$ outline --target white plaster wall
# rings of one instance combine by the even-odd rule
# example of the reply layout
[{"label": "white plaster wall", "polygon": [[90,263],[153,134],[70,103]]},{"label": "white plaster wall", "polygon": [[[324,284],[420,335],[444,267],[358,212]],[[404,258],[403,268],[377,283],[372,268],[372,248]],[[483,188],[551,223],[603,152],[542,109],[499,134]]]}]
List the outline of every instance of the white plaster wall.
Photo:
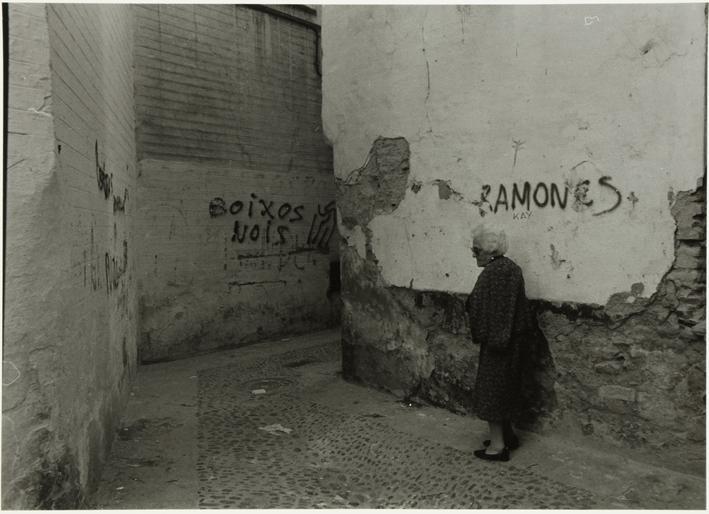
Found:
[{"label": "white plaster wall", "polygon": [[[483,221],[505,228],[510,242],[509,256],[522,266],[531,298],[604,304],[612,293],[630,290],[633,283],[643,283],[645,297],[652,293],[673,260],[675,223],[670,212],[674,192],[694,189],[703,172],[705,23],[704,4],[680,5],[530,6],[325,6],[323,13],[323,115],[326,134],[333,144],[336,176],[341,177],[362,166],[376,137],[405,137],[411,149],[409,186],[418,181],[423,185],[416,194],[410,187],[396,211],[371,220],[372,246],[385,280],[393,285],[468,293],[479,274],[470,254],[470,228]],[[567,179],[573,186],[587,178],[592,206],[575,211],[571,192],[565,208],[553,207],[491,211],[483,204],[484,218],[477,205],[484,184],[492,187],[488,197],[494,206],[502,183],[511,201],[513,183],[556,183],[562,193]],[[440,199],[438,180],[448,181],[453,192],[448,199]],[[606,175],[622,200],[613,212],[601,213],[616,204],[618,194],[598,181]]]},{"label": "white plaster wall", "polygon": [[[223,346],[247,343],[284,333],[317,330],[331,323],[335,316],[328,297],[331,261],[338,260],[335,222],[332,154],[322,135],[320,78],[315,67],[316,39],[311,29],[239,5],[144,4],[133,7],[136,25],[136,107],[138,163],[138,291],[141,314],[140,359],[144,362],[179,357]],[[285,8],[306,19],[313,15],[297,7]],[[223,202],[224,208],[210,215],[211,202]]]},{"label": "white plaster wall", "polygon": [[[62,316],[57,335],[61,345],[59,358],[66,375],[57,381],[61,425],[77,448],[82,483],[91,484],[111,442],[118,414],[127,395],[127,388],[136,369],[137,351],[136,249],[133,220],[136,209],[136,162],[133,84],[133,25],[128,5],[56,5],[47,6],[51,50],[52,98],[54,102],[57,194],[61,205],[60,213],[61,268],[63,272],[60,300],[43,305],[48,310],[56,309]],[[106,176],[100,185],[101,169]]]},{"label": "white plaster wall", "polygon": [[56,353],[35,334],[57,325],[59,313],[46,312],[43,305],[44,298],[51,292],[51,287],[44,285],[55,281],[59,272],[47,255],[58,255],[57,227],[51,216],[45,216],[28,206],[44,205],[48,214],[58,207],[50,192],[56,187],[55,167],[53,106],[44,99],[51,99],[49,36],[44,5],[22,5],[9,8],[12,21],[8,23],[8,112],[6,241],[3,339],[2,456],[2,503],[4,508],[21,508],[27,506],[32,492],[24,491],[19,482],[37,457],[35,449],[39,446],[36,442],[37,425],[48,424],[37,415],[51,410],[52,396],[55,391],[52,372],[43,365],[43,360],[56,358]]},{"label": "white plaster wall", "polygon": [[[319,329],[330,324],[331,314],[328,298],[330,253],[328,248],[336,239],[332,178],[316,174],[295,174],[237,169],[206,164],[147,159],[138,164],[141,172],[137,224],[139,255],[138,278],[141,308],[141,334],[143,339],[139,357],[144,361],[172,358],[219,347],[251,342],[285,332],[300,332]],[[209,206],[224,205],[211,215]],[[242,206],[237,213],[235,202]]]},{"label": "white plaster wall", "polygon": [[[126,6],[92,6],[84,4],[13,4],[9,10],[8,128],[7,225],[3,359],[3,508],[69,508],[78,494],[76,488],[90,486],[96,480],[136,366],[136,309],[131,222],[135,184],[135,151],[132,58],[133,42],[132,23]],[[96,159],[97,144],[101,164],[112,187],[99,183]],[[43,476],[52,476],[52,484],[37,484]]]}]

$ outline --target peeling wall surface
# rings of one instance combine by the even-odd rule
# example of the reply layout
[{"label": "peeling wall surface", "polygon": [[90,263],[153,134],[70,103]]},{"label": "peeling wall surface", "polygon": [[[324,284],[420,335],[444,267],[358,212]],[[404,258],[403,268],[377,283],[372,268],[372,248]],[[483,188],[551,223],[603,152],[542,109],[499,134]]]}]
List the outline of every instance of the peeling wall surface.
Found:
[{"label": "peeling wall surface", "polygon": [[131,229],[135,183],[135,160],[132,56],[133,32],[127,6],[13,4],[9,6],[8,142],[6,262],[4,315],[2,505],[6,509],[78,508],[96,481],[135,370],[137,334],[133,236]]},{"label": "peeling wall surface", "polygon": [[407,394],[415,393],[464,411],[474,375],[475,349],[470,346],[461,304],[480,274],[471,255],[471,228],[482,221],[505,229],[510,243],[509,256],[523,268],[528,296],[536,300],[558,372],[549,376],[547,424],[588,435],[592,433],[623,444],[666,447],[674,440],[703,440],[704,313],[705,297],[704,121],[706,6],[698,5],[571,6],[325,6],[323,14],[323,115],[327,138],[333,143],[338,192],[339,227],[343,237],[344,364],[346,374]]},{"label": "peeling wall surface", "polygon": [[[134,5],[136,25],[136,108],[139,169],[138,231],[141,235],[138,276],[141,319],[140,362],[152,362],[255,341],[281,334],[319,329],[338,321],[330,269],[337,260],[337,236],[331,149],[327,146],[322,131],[318,45],[320,37],[313,28],[254,9],[231,5]],[[277,6],[282,11],[313,23],[315,12],[303,6]]]},{"label": "peeling wall surface", "polygon": [[[406,138],[411,147],[411,184],[421,183],[419,191],[407,190],[397,210],[370,223],[374,247],[386,281],[393,285],[408,286],[413,277],[416,288],[469,293],[479,272],[470,258],[468,226],[482,218],[504,226],[512,243],[509,255],[525,269],[529,296],[551,300],[605,304],[611,294],[628,290],[635,282],[652,292],[672,262],[674,223],[670,211],[673,192],[694,189],[703,171],[703,100],[704,18],[702,5],[685,6],[618,6],[589,8],[585,6],[553,7],[337,7],[325,9],[325,126],[334,145],[336,172],[340,178],[361,166],[377,136]],[[597,262],[615,262],[604,270],[604,280],[597,280]]]}]

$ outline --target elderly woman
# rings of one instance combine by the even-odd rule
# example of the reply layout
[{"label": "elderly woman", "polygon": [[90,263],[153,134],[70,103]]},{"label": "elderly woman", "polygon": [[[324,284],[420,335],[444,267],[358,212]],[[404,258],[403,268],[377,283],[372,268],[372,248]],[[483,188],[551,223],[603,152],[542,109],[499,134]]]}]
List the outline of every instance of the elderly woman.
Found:
[{"label": "elderly woman", "polygon": [[479,267],[483,268],[467,301],[467,307],[473,342],[480,345],[479,361],[473,403],[473,408],[478,416],[489,423],[490,439],[482,443],[487,447],[474,452],[477,457],[487,460],[509,461],[509,451],[519,446],[519,442],[512,429],[511,420],[521,407],[521,384],[525,340],[534,327],[525,292],[523,276],[520,267],[504,255],[508,247],[505,233],[480,226],[473,230],[473,254]]}]

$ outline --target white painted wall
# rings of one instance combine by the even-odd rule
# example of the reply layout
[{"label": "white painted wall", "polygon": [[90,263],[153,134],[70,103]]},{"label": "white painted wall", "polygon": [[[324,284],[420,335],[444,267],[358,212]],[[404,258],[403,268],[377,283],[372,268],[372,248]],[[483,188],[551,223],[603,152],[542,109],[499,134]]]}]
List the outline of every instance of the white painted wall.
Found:
[{"label": "white painted wall", "polygon": [[[136,368],[137,311],[134,276],[134,239],[131,227],[136,178],[133,85],[133,28],[127,5],[17,4],[9,7],[7,230],[3,356],[3,508],[72,508],[79,492],[73,488],[87,488],[97,479]],[[40,483],[45,476],[52,476],[52,483]]]},{"label": "white painted wall", "polygon": [[[142,362],[179,357],[221,347],[252,342],[282,334],[323,329],[337,319],[328,297],[331,261],[337,261],[332,170],[332,154],[322,135],[320,78],[315,64],[316,36],[312,29],[246,7],[230,5],[142,4],[133,7],[136,25],[136,104],[138,171],[138,296],[141,308],[139,357]],[[306,19],[314,15],[294,6],[282,8]],[[222,206],[211,213],[211,205]]]},{"label": "white painted wall", "polygon": [[[394,285],[466,293],[470,291],[479,273],[470,254],[470,228],[484,220],[506,229],[510,243],[508,255],[524,268],[529,296],[550,300],[605,304],[612,293],[630,290],[633,283],[643,283],[645,297],[652,293],[673,260],[675,223],[669,210],[674,192],[694,189],[703,171],[705,46],[706,24],[703,4],[679,5],[531,6],[326,6],[323,11],[323,115],[326,134],[334,146],[336,176],[340,178],[363,165],[373,141],[378,137],[406,137],[412,151],[409,184],[423,183],[417,194],[409,188],[396,211],[371,220],[372,246],[385,280]],[[491,211],[483,204],[484,219],[477,205],[484,184],[492,186],[488,197],[494,206],[502,183],[511,202],[513,183],[556,184],[562,194],[566,180],[574,186],[587,178],[592,206],[575,211],[571,191],[565,208],[555,207]],[[439,198],[438,180],[448,181],[455,192],[447,199]],[[599,214],[615,205],[618,194],[598,181],[605,175],[622,199],[615,211]],[[340,226],[343,236],[353,236],[352,244],[363,249],[360,237]]]}]

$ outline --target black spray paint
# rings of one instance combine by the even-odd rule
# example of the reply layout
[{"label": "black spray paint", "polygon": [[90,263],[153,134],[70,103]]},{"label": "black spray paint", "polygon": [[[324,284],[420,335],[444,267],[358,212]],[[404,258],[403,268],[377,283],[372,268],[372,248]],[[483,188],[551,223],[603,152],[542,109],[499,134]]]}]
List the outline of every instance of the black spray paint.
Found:
[{"label": "black spray paint", "polygon": [[[585,178],[574,183],[568,180],[561,186],[555,183],[538,182],[533,185],[529,182],[512,184],[511,190],[502,184],[497,186],[496,195],[492,196],[493,190],[492,186],[487,184],[482,186],[480,200],[473,203],[479,207],[482,216],[486,213],[483,206],[487,206],[488,211],[496,214],[502,210],[506,211],[524,209],[525,216],[516,216],[515,219],[524,219],[530,217],[532,205],[538,208],[558,208],[564,211],[569,203],[569,198],[573,196],[572,208],[579,212],[591,207],[595,201],[587,197],[591,188],[591,182]],[[615,205],[592,215],[597,216],[611,212],[618,208],[622,201],[622,195],[618,189],[610,183],[612,179],[608,176],[602,176],[598,181],[598,186],[612,190],[616,196]]]},{"label": "black spray paint", "polygon": [[113,196],[113,212],[125,212],[125,208],[128,197],[128,191],[125,187],[123,197],[119,197]]},{"label": "black spray paint", "polygon": [[310,229],[307,240],[307,244],[320,249],[324,250],[328,248],[328,244],[336,225],[336,213],[335,202],[333,200],[322,208],[318,204],[317,213],[313,215]]},{"label": "black spray paint", "polygon": [[[293,224],[304,220],[305,205],[293,205],[288,202],[279,203],[265,198],[259,198],[257,194],[251,192],[247,201],[236,200],[228,204],[222,197],[216,197],[210,201],[208,210],[210,217],[214,218],[229,214],[240,217],[234,223],[231,241],[239,243],[263,241],[267,244],[281,245],[286,244]],[[324,206],[317,205],[317,211],[312,218],[308,239],[308,244],[323,250],[328,248],[329,241],[336,226],[336,216],[335,205],[334,201]]]},{"label": "black spray paint", "polygon": [[102,163],[99,162],[99,158],[98,141],[95,141],[95,165],[98,188],[102,191],[106,199],[110,197],[112,189],[112,174],[107,174],[105,170],[106,166],[105,161]]}]

